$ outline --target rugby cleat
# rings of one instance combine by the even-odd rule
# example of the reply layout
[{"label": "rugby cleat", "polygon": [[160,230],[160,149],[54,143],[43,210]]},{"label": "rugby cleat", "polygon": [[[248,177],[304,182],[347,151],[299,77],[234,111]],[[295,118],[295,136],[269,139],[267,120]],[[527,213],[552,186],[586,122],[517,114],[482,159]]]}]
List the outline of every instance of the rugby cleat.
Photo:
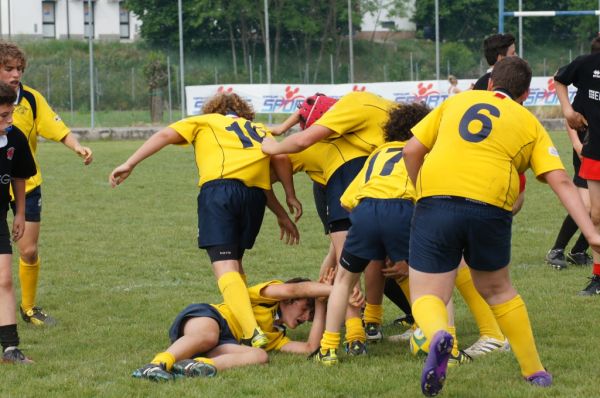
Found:
[{"label": "rugby cleat", "polygon": [[333,366],[338,364],[337,350],[333,348],[327,349],[323,351],[320,346],[316,351],[309,355],[308,359],[320,363],[325,366]]},{"label": "rugby cleat", "polygon": [[552,249],[546,254],[545,259],[546,263],[550,265],[556,269],[559,270],[563,269],[567,267],[567,263],[565,259],[564,249]]},{"label": "rugby cleat", "polygon": [[499,340],[486,336],[482,336],[472,345],[463,351],[472,358],[481,356],[497,351],[510,351],[510,346],[507,339],[503,341]]},{"label": "rugby cleat", "polygon": [[268,344],[268,339],[265,333],[258,327],[254,329],[252,337],[245,339],[241,339],[240,344],[245,345],[257,348],[262,348]]},{"label": "rugby cleat", "polygon": [[353,356],[365,355],[367,354],[367,350],[366,345],[365,343],[360,341],[361,340],[355,340],[351,342],[344,342],[344,349],[347,354]]},{"label": "rugby cleat", "polygon": [[15,346],[11,346],[6,348],[3,353],[1,359],[1,363],[14,364],[33,364],[34,362],[23,354],[21,350]]},{"label": "rugby cleat", "polygon": [[539,371],[525,378],[527,382],[533,385],[541,387],[551,387],[553,380],[552,375],[546,371]]},{"label": "rugby cleat", "polygon": [[382,341],[384,336],[383,335],[382,328],[381,324],[375,323],[367,323],[365,326],[365,330],[367,341],[372,342],[377,342]]},{"label": "rugby cleat", "polygon": [[448,367],[454,367],[462,365],[467,363],[471,363],[473,361],[472,357],[467,354],[463,350],[459,350],[459,352],[457,356],[451,355],[448,361]]},{"label": "rugby cleat", "polygon": [[56,324],[56,320],[44,312],[41,307],[35,306],[29,310],[25,311],[21,306],[20,309],[20,313],[22,318],[25,322],[30,323],[37,326],[52,326]]},{"label": "rugby cleat", "polygon": [[570,252],[566,254],[566,259],[568,263],[575,265],[581,266],[592,265],[593,263],[593,259],[588,253],[584,252],[572,253],[574,252]]},{"label": "rugby cleat", "polygon": [[590,279],[588,286],[578,293],[578,295],[583,296],[589,296],[600,295],[600,275],[593,275]]},{"label": "rugby cleat", "polygon": [[136,378],[147,379],[152,381],[161,382],[165,382],[173,380],[174,378],[172,374],[166,370],[166,367],[164,363],[157,364],[149,363],[140,368],[136,370],[132,373],[132,377]]},{"label": "rugby cleat", "polygon": [[186,359],[178,361],[174,364],[172,370],[173,374],[177,377],[213,377],[217,374],[217,370],[214,366],[201,361],[197,361],[192,359]]},{"label": "rugby cleat", "polygon": [[422,391],[425,396],[436,396],[442,390],[446,377],[448,362],[451,356],[454,338],[448,332],[441,330],[436,333],[432,339],[430,345],[430,350],[424,365],[421,378],[421,387]]}]

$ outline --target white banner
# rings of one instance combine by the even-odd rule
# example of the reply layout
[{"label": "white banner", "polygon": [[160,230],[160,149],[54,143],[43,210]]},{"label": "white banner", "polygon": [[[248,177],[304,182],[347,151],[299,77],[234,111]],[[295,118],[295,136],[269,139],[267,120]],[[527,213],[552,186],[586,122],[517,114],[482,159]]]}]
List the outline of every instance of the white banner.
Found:
[{"label": "white banner", "polygon": [[[190,86],[186,86],[187,115],[200,115],[203,104],[211,97],[219,92],[235,92],[253,105],[254,110],[258,113],[275,113],[286,114],[293,113],[305,98],[319,92],[334,97],[340,97],[351,91],[369,91],[396,102],[409,102],[422,101],[432,108],[438,105],[448,97],[449,82],[431,80],[425,81],[390,82],[348,84],[287,85],[283,84],[243,84]],[[533,77],[530,89],[530,94],[524,104],[526,106],[555,106],[559,104],[554,87],[553,77]],[[475,80],[464,79],[458,81],[458,88],[462,90],[468,90]],[[576,88],[569,86],[569,95],[572,100],[576,92]]]}]

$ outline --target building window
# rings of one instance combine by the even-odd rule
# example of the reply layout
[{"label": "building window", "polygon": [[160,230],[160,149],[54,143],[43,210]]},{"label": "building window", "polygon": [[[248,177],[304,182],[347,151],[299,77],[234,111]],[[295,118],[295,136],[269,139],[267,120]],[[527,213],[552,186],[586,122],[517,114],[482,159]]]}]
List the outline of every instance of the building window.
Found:
[{"label": "building window", "polygon": [[55,1],[42,1],[42,19],[43,25],[42,34],[44,38],[56,38],[55,31]]},{"label": "building window", "polygon": [[394,30],[396,29],[395,22],[393,21],[382,21],[381,24],[382,28],[390,30]]},{"label": "building window", "polygon": [[120,39],[130,39],[130,14],[128,9],[126,9],[124,5],[120,2],[119,9],[120,32]]},{"label": "building window", "polygon": [[[90,6],[86,0],[83,7],[84,11],[84,37],[89,38],[91,32],[91,37],[94,38],[95,18],[95,4],[96,3],[92,2],[91,19],[90,14],[88,6]],[[91,21],[91,28],[90,25],[90,19]]]}]

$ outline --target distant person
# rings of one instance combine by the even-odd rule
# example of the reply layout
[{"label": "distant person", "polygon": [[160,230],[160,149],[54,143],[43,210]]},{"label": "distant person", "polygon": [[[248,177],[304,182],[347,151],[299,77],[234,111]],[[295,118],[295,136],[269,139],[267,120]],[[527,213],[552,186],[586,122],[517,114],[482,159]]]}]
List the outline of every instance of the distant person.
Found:
[{"label": "distant person", "polygon": [[55,318],[47,314],[41,307],[36,305],[37,288],[41,262],[38,251],[38,243],[41,225],[42,197],[42,175],[37,159],[38,136],[48,140],[60,142],[72,150],[83,159],[84,165],[89,165],[93,159],[92,150],[80,144],[75,136],[48,104],[45,98],[37,91],[21,83],[22,78],[27,64],[25,55],[19,47],[12,43],[0,41],[0,80],[12,87],[17,95],[14,116],[14,125],[24,132],[28,140],[31,151],[36,161],[37,173],[26,181],[26,202],[25,215],[26,227],[24,235],[17,243],[20,256],[19,261],[19,276],[21,288],[21,298],[20,313],[25,322],[38,326],[51,325],[55,324]]},{"label": "distant person", "polygon": [[492,70],[497,61],[501,60],[505,57],[516,56],[515,37],[511,34],[495,34],[486,38],[483,43],[484,55],[489,66],[489,68],[485,74],[478,79],[473,87],[476,90],[488,90],[488,84]]},{"label": "distant person", "polygon": [[461,92],[463,90],[460,90],[457,86],[458,82],[457,78],[453,75],[449,75],[448,78],[448,82],[450,83],[450,87],[448,89],[448,96],[452,96]]},{"label": "distant person", "polygon": [[[20,342],[17,330],[16,311],[16,300],[12,280],[12,256],[11,239],[16,242],[20,241],[23,237],[26,226],[25,205],[25,180],[36,174],[35,163],[25,136],[17,127],[12,126],[14,105],[17,97],[12,87],[0,81],[0,172],[2,176],[0,187],[0,343],[2,347],[2,356],[0,362],[29,364],[33,362],[23,354],[18,347]],[[12,234],[9,230],[6,217],[9,206],[10,198],[9,188],[12,184],[14,195],[15,213],[12,226]]]},{"label": "distant person", "polygon": [[[560,68],[554,77],[557,96],[560,102],[563,113],[570,127],[578,131],[587,130],[587,134],[581,151],[582,161],[579,172],[579,176],[587,181],[590,200],[590,211],[592,220],[596,228],[600,230],[600,79],[597,74],[600,69],[600,35],[592,40],[591,47],[591,54],[578,57],[569,64]],[[589,284],[578,294],[586,296],[600,296],[600,253],[594,249],[592,275]],[[568,87],[571,83],[578,89],[571,106],[568,94]]]}]

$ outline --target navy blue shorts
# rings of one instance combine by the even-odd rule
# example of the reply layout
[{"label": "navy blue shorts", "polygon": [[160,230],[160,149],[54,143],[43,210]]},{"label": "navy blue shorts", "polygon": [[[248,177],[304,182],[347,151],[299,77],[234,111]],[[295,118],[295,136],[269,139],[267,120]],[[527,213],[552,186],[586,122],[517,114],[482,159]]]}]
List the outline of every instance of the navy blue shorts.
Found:
[{"label": "navy blue shorts", "polygon": [[426,273],[442,273],[451,271],[457,268],[463,255],[471,268],[483,271],[495,271],[508,265],[510,261],[512,212],[491,205],[456,197],[428,197],[417,201],[411,226],[409,263],[412,268]]},{"label": "navy blue shorts", "polygon": [[262,189],[253,187],[249,188],[238,180],[225,179],[207,182],[201,188],[198,198],[198,247],[203,248],[214,246],[228,246],[237,247],[242,250],[252,248],[260,229],[264,215],[266,203],[266,196]]},{"label": "navy blue shorts", "polygon": [[[393,263],[403,260],[408,260],[409,252],[410,225],[414,206],[412,201],[403,199],[381,199],[365,198],[360,203],[350,214],[351,226],[344,244],[344,251],[360,258],[371,260],[384,260],[387,255]],[[361,272],[364,270],[349,270],[353,272]]]},{"label": "navy blue shorts", "polygon": [[5,211],[1,211],[0,214],[0,254],[12,254],[11,235],[8,225],[7,220],[7,215]]},{"label": "navy blue shorts", "polygon": [[[187,320],[191,318],[204,317],[212,318],[218,323],[220,331],[218,345],[227,344],[240,344],[233,335],[226,321],[218,311],[218,310],[209,304],[203,303],[201,304],[191,304],[178,314],[172,324],[169,330],[169,338],[171,342],[174,342],[182,336],[184,327]],[[202,356],[203,353],[195,353],[192,357]]]},{"label": "navy blue shorts", "polygon": [[329,234],[329,229],[327,219],[327,208],[326,187],[318,183],[313,182],[313,196],[317,213],[323,225],[325,235]]},{"label": "navy blue shorts", "polygon": [[349,213],[341,206],[340,199],[347,188],[362,168],[367,158],[368,157],[359,157],[346,162],[335,171],[328,181],[326,187],[327,209],[327,221],[329,225],[334,222],[350,218],[349,217]]},{"label": "navy blue shorts", "polygon": [[[38,186],[31,191],[26,194],[25,201],[25,220],[28,222],[41,222],[42,201],[41,186]],[[14,215],[15,209],[15,202],[11,201],[10,205]]]}]

